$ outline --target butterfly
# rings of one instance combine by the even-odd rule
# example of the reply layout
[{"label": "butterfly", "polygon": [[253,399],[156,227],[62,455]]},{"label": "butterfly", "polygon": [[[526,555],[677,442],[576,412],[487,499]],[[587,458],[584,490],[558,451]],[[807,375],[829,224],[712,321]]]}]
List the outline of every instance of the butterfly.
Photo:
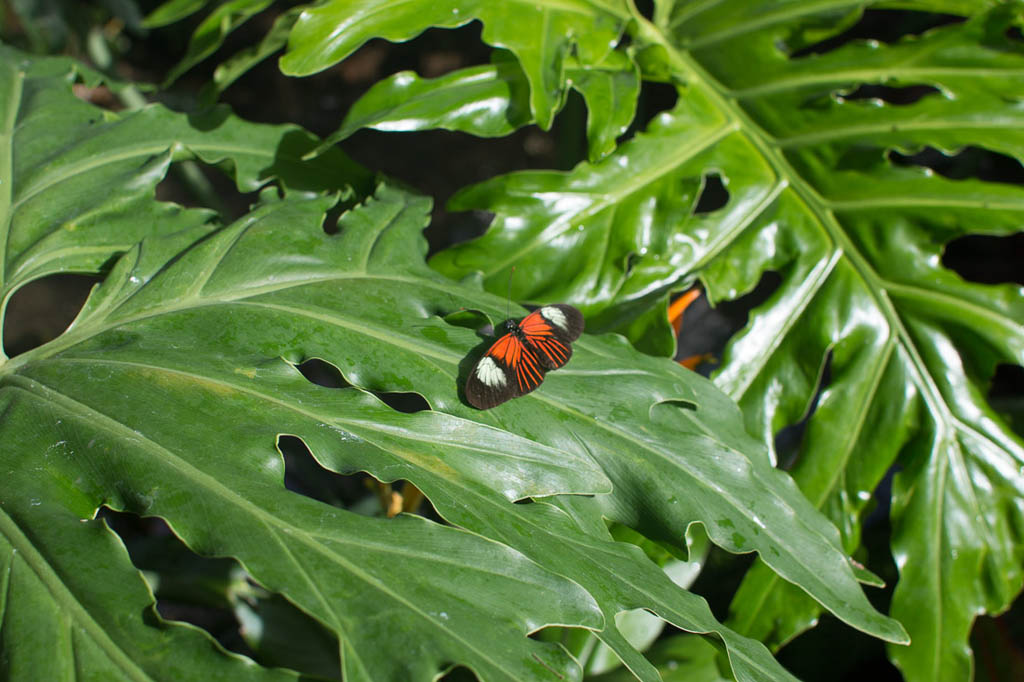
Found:
[{"label": "butterfly", "polygon": [[519,321],[511,320],[506,322],[506,332],[489,348],[472,369],[465,387],[465,395],[470,404],[481,410],[492,408],[512,398],[527,394],[539,386],[546,372],[565,366],[572,354],[571,343],[579,338],[584,328],[584,318],[576,308],[566,304],[542,306]]}]

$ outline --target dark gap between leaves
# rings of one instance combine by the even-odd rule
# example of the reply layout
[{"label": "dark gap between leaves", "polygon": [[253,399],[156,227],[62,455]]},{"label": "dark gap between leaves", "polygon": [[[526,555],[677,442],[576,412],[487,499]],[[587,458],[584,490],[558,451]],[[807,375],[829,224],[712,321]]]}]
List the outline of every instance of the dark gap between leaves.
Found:
[{"label": "dark gap between leaves", "polygon": [[894,43],[906,36],[922,34],[934,28],[964,21],[964,17],[951,14],[942,14],[911,10],[879,10],[869,9],[864,12],[856,24],[840,34],[800,48],[789,54],[793,59],[822,54],[835,50],[852,41],[872,39],[887,43]]},{"label": "dark gap between leaves", "polygon": [[954,154],[948,155],[932,147],[926,147],[913,154],[904,154],[894,150],[888,151],[888,157],[893,164],[900,166],[917,166],[926,167],[945,177],[956,180],[968,178],[975,178],[986,181],[1024,185],[1024,166],[1013,157],[979,147],[969,146]]},{"label": "dark gap between leaves", "polygon": [[[124,542],[133,565],[156,578],[154,588],[157,610],[162,618],[189,623],[206,631],[228,650],[247,656],[262,665],[288,667],[306,674],[340,678],[340,662],[338,640],[332,633],[281,596],[267,590],[254,581],[235,559],[204,557],[194,552],[174,534],[163,520],[157,517],[144,517],[103,507],[98,515]],[[244,623],[257,621],[261,624],[255,631],[247,631]]]},{"label": "dark gap between leaves", "polygon": [[942,265],[953,270],[966,280],[986,284],[1013,284],[1024,285],[1024,231],[1007,236],[969,235],[953,240],[946,245],[942,258]]},{"label": "dark gap between leaves", "polygon": [[284,485],[287,490],[331,505],[353,510],[360,508],[364,501],[372,496],[372,491],[368,483],[374,479],[364,472],[355,472],[349,475],[338,474],[323,468],[300,438],[289,435],[280,435],[277,446],[284,459],[285,467]]},{"label": "dark gap between leaves", "polygon": [[[819,680],[826,679],[832,682],[862,682],[867,679],[873,682],[903,682],[900,673],[886,658],[885,643],[878,639],[870,637],[846,625],[826,611],[819,616],[816,626],[809,629],[782,648],[776,655],[777,660],[799,680]],[[822,669],[829,672],[823,677]]]},{"label": "dark gap between leaves", "polygon": [[785,426],[777,432],[774,443],[778,461],[778,468],[785,470],[791,470],[798,458],[805,433],[807,425],[815,412],[823,390],[829,385],[831,377],[831,366],[833,354],[831,348],[826,355],[823,367],[813,396],[806,412],[798,422]]},{"label": "dark gap between leaves", "polygon": [[417,514],[440,523],[446,523],[438,514],[426,497],[405,480],[397,480],[389,484],[382,483],[368,473],[361,471],[339,474],[323,467],[315,458],[302,440],[293,436],[283,435],[278,438],[278,447],[285,460],[285,488],[292,492],[364,516],[385,517],[389,509]]},{"label": "dark gap between leaves", "polygon": [[[721,301],[712,309],[706,296],[697,297],[686,309],[677,343],[676,359],[680,360],[691,356],[708,354],[721,359],[724,348],[732,337],[747,325],[750,311],[766,302],[781,285],[782,278],[775,272],[766,271],[752,291],[732,301]],[[716,362],[702,362],[695,369],[704,376],[708,376],[716,366]]]},{"label": "dark gap between leaves", "polygon": [[[856,682],[867,679],[877,682],[900,682],[901,678],[898,672],[886,659],[884,642],[845,626],[829,613],[823,611],[817,627],[812,628],[785,645],[777,654],[778,661],[801,679],[827,679],[831,681]],[[867,509],[861,531],[861,546],[853,556],[887,584],[882,588],[866,588],[865,593],[872,605],[882,613],[890,612],[892,594],[898,581],[898,571],[891,553],[890,541],[892,533],[889,515],[893,475],[901,468],[895,464],[880,482],[873,494],[874,509]],[[822,675],[821,661],[835,661],[827,675]]]},{"label": "dark gap between leaves", "polygon": [[703,181],[700,195],[697,200],[694,210],[695,215],[707,214],[723,208],[728,202],[730,195],[723,182],[720,174],[715,172],[705,174]]},{"label": "dark gap between leaves", "polygon": [[975,677],[976,682],[1000,682],[1006,680],[1024,680],[1024,595],[1019,595],[1006,611],[998,615],[978,615],[971,632],[970,645],[977,663]]},{"label": "dark gap between leaves", "polygon": [[877,99],[896,106],[905,106],[916,102],[927,96],[936,94],[941,95],[941,91],[937,88],[926,84],[919,84],[897,87],[865,83],[860,85],[853,91],[847,94],[840,94],[839,98],[843,100],[860,100]]},{"label": "dark gap between leaves", "polygon": [[11,298],[6,309],[3,330],[3,346],[8,357],[13,357],[51,341],[63,333],[79,313],[86,300],[93,285],[102,282],[102,277],[71,274],[54,274],[33,281],[19,288]]},{"label": "dark gap between leaves", "polygon": [[744,576],[753,564],[757,556],[756,552],[741,554],[732,554],[710,542],[709,550],[704,562],[704,567],[690,586],[689,591],[705,599],[715,618],[720,622],[726,622],[729,615],[729,605]]}]

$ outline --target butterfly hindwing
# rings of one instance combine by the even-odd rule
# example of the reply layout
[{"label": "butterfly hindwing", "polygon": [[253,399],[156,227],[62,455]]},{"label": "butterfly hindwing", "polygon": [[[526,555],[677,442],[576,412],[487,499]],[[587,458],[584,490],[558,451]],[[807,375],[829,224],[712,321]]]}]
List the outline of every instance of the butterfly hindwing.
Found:
[{"label": "butterfly hindwing", "polygon": [[572,306],[558,304],[539,308],[518,322],[509,321],[506,325],[509,331],[498,339],[486,352],[471,370],[465,389],[466,400],[479,409],[489,409],[510,399],[531,392],[540,385],[546,372],[564,366],[572,355],[571,343],[581,335],[584,323],[582,315]]}]

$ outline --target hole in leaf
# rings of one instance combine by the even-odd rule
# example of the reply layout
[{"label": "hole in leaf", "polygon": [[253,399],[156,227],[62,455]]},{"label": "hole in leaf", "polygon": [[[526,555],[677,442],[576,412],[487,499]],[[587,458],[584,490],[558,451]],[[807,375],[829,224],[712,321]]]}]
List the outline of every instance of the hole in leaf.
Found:
[{"label": "hole in leaf", "polygon": [[340,679],[339,642],[332,633],[279,595],[269,592],[253,580],[236,560],[229,558],[208,558],[195,553],[174,534],[163,520],[157,517],[143,517],[102,507],[98,514],[123,541],[133,564],[143,572],[155,595],[157,612],[165,619],[187,622],[206,631],[228,650],[248,656],[262,665],[285,667],[307,674]]},{"label": "hole in leaf", "polygon": [[383,402],[393,409],[400,412],[407,413],[413,413],[432,409],[429,404],[423,396],[417,393],[409,392],[375,392],[374,394]]},{"label": "hole in leaf", "polygon": [[638,263],[642,260],[642,256],[638,253],[634,252],[630,252],[627,256],[625,267],[625,275],[628,277],[636,265]]},{"label": "hole in leaf", "polygon": [[707,173],[703,179],[703,185],[694,210],[695,215],[707,214],[717,210],[725,206],[728,202],[730,195],[723,182],[719,173]]},{"label": "hole in leaf", "polygon": [[451,325],[468,329],[475,331],[482,330],[488,335],[493,334],[493,327],[490,322],[488,317],[481,311],[473,309],[465,309],[442,315],[441,316],[446,323]]},{"label": "hole in leaf", "polygon": [[345,202],[340,202],[326,212],[322,225],[323,231],[329,235],[337,235],[340,231],[338,221],[343,213],[350,208]]},{"label": "hole in leaf", "polygon": [[628,129],[616,139],[619,145],[633,137],[638,131],[645,130],[656,116],[674,108],[678,101],[678,90],[674,84],[643,80],[641,84],[640,92],[637,102],[636,114]]},{"label": "hole in leaf", "polygon": [[[476,682],[479,678],[468,668],[459,664],[446,672],[439,678],[441,682]],[[445,665],[439,669],[443,670],[448,667]]]},{"label": "hole in leaf", "polygon": [[955,154],[949,155],[931,147],[926,147],[915,153],[907,155],[894,150],[888,151],[888,157],[895,165],[906,166],[916,165],[929,168],[943,176],[952,179],[962,179],[971,177],[987,181],[1020,184],[1024,184],[1024,166],[1015,158],[985,149],[974,147],[966,147]]},{"label": "hole in leaf", "polygon": [[807,425],[817,408],[823,390],[829,385],[831,377],[831,365],[833,354],[830,349],[825,358],[814,394],[804,414],[799,421],[788,425],[779,430],[776,434],[774,443],[778,461],[778,468],[785,470],[790,470],[796,462],[805,433]]},{"label": "hole in leaf", "polygon": [[[709,358],[720,358],[729,340],[747,324],[750,311],[768,300],[782,282],[781,277],[777,273],[770,271],[763,273],[755,288],[747,294],[731,301],[721,301],[712,309],[706,296],[697,297],[686,310],[677,343],[676,359],[680,360],[694,356],[705,356]],[[695,368],[698,373],[707,377],[716,366],[715,361],[702,361]]]},{"label": "hole in leaf", "polygon": [[987,284],[1013,283],[1024,285],[1024,270],[1021,266],[1024,261],[1024,231],[1007,236],[969,235],[953,240],[946,245],[942,258],[942,264],[956,272],[966,280]]},{"label": "hole in leaf", "polygon": [[1024,367],[1013,364],[998,364],[992,378],[988,398],[994,409],[1001,414],[1013,430],[1019,435],[1024,436]]},{"label": "hole in leaf", "polygon": [[652,21],[654,16],[654,4],[653,0],[635,0],[634,4],[638,12],[649,21]]},{"label": "hole in leaf", "polygon": [[332,364],[318,358],[311,358],[298,365],[297,369],[310,382],[326,388],[344,388],[351,387],[350,383],[346,380],[338,368]]},{"label": "hole in leaf", "polygon": [[216,212],[225,224],[232,222],[247,213],[250,207],[258,198],[258,192],[244,193],[239,192],[229,174],[230,170],[225,168],[225,172],[198,162],[188,160],[171,164],[167,174],[156,186],[156,197],[159,201],[175,203],[188,208],[205,208]]},{"label": "hole in leaf", "polygon": [[894,43],[905,36],[922,34],[934,28],[964,21],[963,17],[951,14],[942,14],[910,10],[866,10],[855,24],[845,31],[839,34],[800,48],[791,54],[791,58],[800,58],[810,55],[827,53],[855,40],[872,39],[887,43]]},{"label": "hole in leaf", "polygon": [[920,84],[898,87],[864,83],[850,93],[837,95],[842,100],[855,100],[878,99],[893,105],[902,106],[912,104],[927,96],[935,94],[941,95],[941,91],[937,88],[926,84]]},{"label": "hole in leaf", "polygon": [[10,358],[53,340],[63,333],[79,313],[93,285],[102,281],[99,277],[68,274],[48,275],[29,283],[17,290],[8,303],[4,320],[3,335],[4,350]]}]

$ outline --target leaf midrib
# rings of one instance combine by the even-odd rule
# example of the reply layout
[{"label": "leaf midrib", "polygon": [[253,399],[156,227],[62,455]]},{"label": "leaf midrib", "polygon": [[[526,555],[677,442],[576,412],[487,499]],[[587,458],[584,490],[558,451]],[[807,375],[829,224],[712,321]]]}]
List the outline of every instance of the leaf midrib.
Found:
[{"label": "leaf midrib", "polygon": [[727,123],[708,131],[707,136],[681,150],[675,149],[665,157],[670,161],[651,165],[647,171],[631,176],[630,181],[620,185],[622,189],[598,194],[599,199],[593,200],[597,192],[571,192],[590,200],[585,210],[575,212],[553,223],[529,240],[520,240],[523,245],[519,248],[506,250],[503,258],[492,259],[492,265],[481,269],[486,278],[502,270],[531,252],[549,243],[552,238],[559,236],[578,224],[621,202],[623,198],[630,195],[674,170],[713,145],[734,131],[734,126]]},{"label": "leaf midrib", "polygon": [[[793,189],[816,220],[822,231],[849,262],[866,286],[879,311],[886,319],[902,347],[906,350],[925,401],[930,411],[938,417],[943,429],[948,429],[951,414],[910,336],[882,285],[881,279],[867,260],[856,248],[827,206],[827,201],[796,172],[782,153],[775,139],[758,126],[735,101],[724,95],[725,91],[688,52],[679,49],[648,23],[649,30],[643,33],[663,45],[677,68],[692,74],[708,96],[746,136],[775,170],[778,176],[789,180]],[[836,7],[846,4],[837,1]]]}]

